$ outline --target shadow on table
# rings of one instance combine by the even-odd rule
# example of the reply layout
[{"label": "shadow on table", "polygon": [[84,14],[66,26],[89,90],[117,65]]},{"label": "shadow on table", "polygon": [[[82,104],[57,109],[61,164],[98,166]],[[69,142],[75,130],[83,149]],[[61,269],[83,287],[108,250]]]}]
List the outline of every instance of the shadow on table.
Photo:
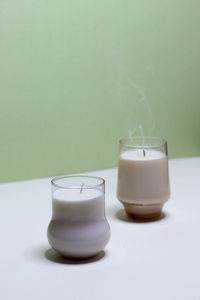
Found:
[{"label": "shadow on table", "polygon": [[48,249],[48,245],[46,242],[46,244],[34,246],[28,249],[24,252],[24,256],[30,261],[34,263],[36,262],[40,263],[51,262],[61,264],[76,265],[93,263],[105,258],[105,257],[109,255],[110,254],[106,251],[101,251],[98,255],[85,259],[73,259],[67,258],[61,255],[51,248]]},{"label": "shadow on table", "polygon": [[71,264],[69,265],[76,264],[86,264],[95,262],[105,257],[105,251],[102,251],[98,254],[92,257],[84,259],[82,259],[68,258],[61,255],[51,248],[47,250],[46,250],[44,254],[46,258],[47,259],[52,262],[62,264]]},{"label": "shadow on table", "polygon": [[124,209],[121,209],[116,212],[115,213],[115,217],[121,221],[127,222],[130,223],[143,223],[158,222],[169,217],[168,214],[167,214],[163,212],[161,214],[159,217],[150,219],[137,219],[133,217],[128,217]]}]

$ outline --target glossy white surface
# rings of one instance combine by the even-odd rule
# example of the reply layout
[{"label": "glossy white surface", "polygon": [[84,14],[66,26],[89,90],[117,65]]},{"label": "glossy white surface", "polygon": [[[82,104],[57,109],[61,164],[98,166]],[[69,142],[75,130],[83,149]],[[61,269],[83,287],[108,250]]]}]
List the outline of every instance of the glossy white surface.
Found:
[{"label": "glossy white surface", "polygon": [[55,201],[72,202],[81,202],[88,201],[92,200],[96,198],[103,197],[103,193],[101,191],[93,189],[83,189],[81,193],[80,190],[81,189],[60,189],[62,188],[55,190],[54,194],[53,192],[53,199],[54,197]]},{"label": "glossy white surface", "polygon": [[52,300],[56,299],[83,300],[117,299],[156,300],[200,300],[200,158],[184,159],[172,160],[169,164],[170,168],[171,198],[164,207],[165,217],[157,222],[145,223],[135,223],[128,220],[125,215],[122,206],[116,199],[116,190],[117,174],[116,169],[89,173],[106,178],[106,211],[108,220],[111,226],[111,239],[106,249],[105,256],[99,260],[83,264],[74,264],[69,261],[58,260],[58,258],[50,248],[46,236],[46,230],[51,217],[51,200],[50,179],[44,179],[4,184],[0,184],[1,214],[0,234],[1,238],[0,248],[1,252],[0,259],[0,299],[5,300],[9,299],[22,300],[27,299],[31,300],[45,299]]},{"label": "glossy white surface", "polygon": [[[163,158],[165,155],[163,152],[156,150],[147,149],[143,150],[142,149],[132,150],[133,149],[125,151],[120,154],[120,158],[125,160],[138,161],[142,161],[155,160]],[[145,156],[144,154],[145,152]]]}]

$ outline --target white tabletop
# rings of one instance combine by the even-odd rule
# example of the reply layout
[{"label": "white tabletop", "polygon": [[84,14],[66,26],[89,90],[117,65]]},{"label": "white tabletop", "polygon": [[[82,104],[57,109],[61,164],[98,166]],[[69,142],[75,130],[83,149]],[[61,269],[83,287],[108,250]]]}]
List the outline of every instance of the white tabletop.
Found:
[{"label": "white tabletop", "polygon": [[117,173],[116,169],[90,172],[106,179],[106,214],[111,227],[111,239],[105,251],[105,255],[101,259],[80,264],[74,264],[67,260],[60,259],[50,247],[46,237],[46,231],[51,215],[50,179],[42,179],[4,184],[0,184],[1,213],[0,234],[1,240],[0,247],[1,251],[0,260],[0,299],[5,300],[9,299],[18,300],[56,299],[79,300],[117,299],[156,300],[200,300],[200,158],[189,158],[170,161],[171,200],[164,206],[165,217],[158,221],[147,223],[138,223],[128,220],[121,205],[116,198],[116,189]]}]

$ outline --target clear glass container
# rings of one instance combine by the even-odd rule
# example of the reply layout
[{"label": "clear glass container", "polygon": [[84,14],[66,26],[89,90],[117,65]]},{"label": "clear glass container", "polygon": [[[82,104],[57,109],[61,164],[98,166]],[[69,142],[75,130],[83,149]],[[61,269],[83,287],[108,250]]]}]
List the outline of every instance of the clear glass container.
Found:
[{"label": "clear glass container", "polygon": [[108,242],[110,235],[110,228],[105,216],[105,180],[99,177],[85,176],[59,176],[51,180],[52,192],[52,217],[48,229],[47,234],[50,245],[58,252],[64,256],[76,258],[84,258],[96,255],[102,250]]}]

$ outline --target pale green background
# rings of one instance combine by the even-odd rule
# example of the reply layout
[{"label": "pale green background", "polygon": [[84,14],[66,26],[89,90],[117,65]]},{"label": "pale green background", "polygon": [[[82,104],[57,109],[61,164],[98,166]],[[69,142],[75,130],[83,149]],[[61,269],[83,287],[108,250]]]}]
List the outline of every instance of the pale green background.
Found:
[{"label": "pale green background", "polygon": [[170,158],[200,155],[200,120],[199,116],[200,106],[200,40],[199,36],[200,20],[200,1],[188,0],[103,0],[99,1],[89,0],[68,1],[64,0],[0,0],[0,136],[0,182],[10,181],[113,167],[117,165],[118,143],[119,138],[136,129],[142,124],[144,133],[167,138]]}]

